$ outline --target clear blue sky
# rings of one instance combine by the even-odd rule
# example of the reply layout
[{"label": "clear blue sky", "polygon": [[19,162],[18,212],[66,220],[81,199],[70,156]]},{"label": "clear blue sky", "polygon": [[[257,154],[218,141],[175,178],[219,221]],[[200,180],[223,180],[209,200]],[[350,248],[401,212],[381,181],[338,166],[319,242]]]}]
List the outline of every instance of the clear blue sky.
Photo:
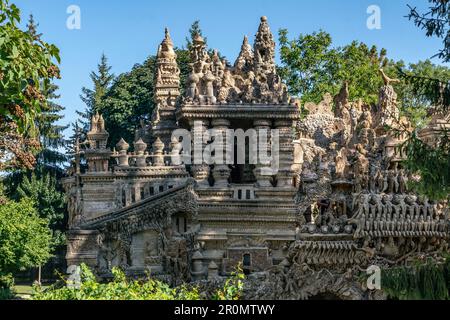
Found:
[{"label": "clear blue sky", "polygon": [[[232,62],[237,57],[244,34],[248,35],[251,41],[257,29],[260,16],[266,15],[274,35],[281,28],[288,28],[291,37],[323,29],[331,34],[335,45],[344,45],[356,40],[386,48],[389,57],[397,60],[402,59],[406,62],[415,62],[429,58],[435,54],[441,46],[441,41],[427,38],[405,16],[408,12],[407,4],[427,9],[428,1],[424,0],[247,0],[223,0],[219,1],[205,0],[75,0],[11,0],[22,9],[22,17],[24,21],[31,12],[40,24],[39,31],[43,33],[46,41],[56,44],[61,50],[62,65],[62,78],[59,82],[61,98],[60,103],[66,107],[64,123],[74,121],[76,109],[83,110],[84,106],[79,97],[82,86],[91,86],[89,72],[95,68],[103,51],[107,55],[116,75],[122,72],[129,71],[133,65],[144,61],[147,56],[155,53],[164,33],[164,27],[168,26],[176,46],[184,46],[189,27],[193,21],[200,20],[203,33],[208,39],[209,47],[216,48]],[[66,28],[66,21],[69,15],[66,11],[69,5],[78,5],[81,10],[81,30],[70,30]],[[369,30],[366,26],[368,15],[366,11],[369,5],[378,5],[381,10],[381,30]]]}]

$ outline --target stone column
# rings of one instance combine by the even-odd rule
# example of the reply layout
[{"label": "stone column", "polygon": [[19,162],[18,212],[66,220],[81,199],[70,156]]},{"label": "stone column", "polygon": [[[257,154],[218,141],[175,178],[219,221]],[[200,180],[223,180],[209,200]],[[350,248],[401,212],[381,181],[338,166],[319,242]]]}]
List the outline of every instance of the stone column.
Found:
[{"label": "stone column", "polygon": [[[196,161],[195,151],[198,147],[199,150],[201,147],[201,157],[203,157],[203,151],[206,145],[206,144],[203,140],[204,131],[208,129],[209,121],[207,120],[191,120],[190,125],[192,132],[193,137],[192,138],[192,174],[198,185],[204,187],[209,187],[208,176],[209,178],[210,166],[203,162],[201,164],[197,163],[198,159]],[[195,127],[195,122],[200,121],[202,125],[200,129]],[[199,147],[195,145],[195,144],[201,142]]]},{"label": "stone column", "polygon": [[226,144],[226,130],[230,127],[230,122],[225,119],[213,119],[212,122],[212,127],[219,133],[217,134],[222,134],[222,142],[216,141],[215,144],[217,148],[223,150],[222,160],[223,164],[214,164],[213,175],[215,181],[213,186],[219,188],[224,188],[228,187],[228,180],[231,174],[231,170],[227,161],[231,154],[232,150],[231,151],[232,146]]},{"label": "stone column", "polygon": [[[264,156],[270,157],[271,153],[271,141],[270,143],[271,126],[272,120],[255,120],[253,124],[258,136],[258,162],[254,170],[254,174],[257,180],[256,185],[258,187],[272,187],[271,180],[273,176],[261,174],[262,168],[271,166],[268,164],[262,164],[261,156],[266,157]],[[267,150],[266,154],[261,154],[260,149],[260,132],[264,130],[266,131],[267,140],[265,141],[267,144]]]},{"label": "stone column", "polygon": [[277,188],[289,188],[293,187],[293,177],[294,173],[292,169],[293,161],[294,161],[293,156],[294,149],[293,142],[293,122],[290,120],[276,120],[274,126],[275,124],[275,129],[279,129],[279,168],[277,176],[276,174],[277,184]]}]

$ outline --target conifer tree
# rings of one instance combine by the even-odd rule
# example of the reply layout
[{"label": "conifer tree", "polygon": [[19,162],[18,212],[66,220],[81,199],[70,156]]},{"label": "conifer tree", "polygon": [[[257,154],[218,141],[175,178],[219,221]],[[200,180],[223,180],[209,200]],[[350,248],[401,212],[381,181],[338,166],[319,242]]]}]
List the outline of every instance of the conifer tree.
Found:
[{"label": "conifer tree", "polygon": [[[419,132],[416,130],[411,133],[405,146],[408,159],[405,165],[410,172],[421,175],[421,180],[415,184],[417,190],[433,198],[450,198],[450,133],[444,130],[438,134],[435,145],[430,145],[422,141],[419,137]],[[444,74],[438,77],[434,76],[425,76],[400,70],[400,75],[411,88],[414,94],[425,101],[424,106],[429,116],[440,114],[444,117],[448,115],[450,103],[450,77]],[[429,11],[425,13],[419,13],[416,8],[409,6],[410,10],[408,17],[417,26],[426,31],[426,36],[440,38],[443,42],[443,47],[435,56],[446,62],[450,62],[450,1],[429,0],[430,6]]]},{"label": "conifer tree", "polygon": [[84,111],[77,111],[83,132],[87,132],[89,128],[90,119],[96,112],[100,110],[106,94],[110,88],[115,78],[115,77],[111,72],[112,67],[108,64],[108,60],[105,54],[102,54],[100,62],[97,66],[97,70],[91,72],[90,77],[93,85],[93,89],[82,87],[82,93],[80,96],[81,100],[85,103],[86,107]]}]

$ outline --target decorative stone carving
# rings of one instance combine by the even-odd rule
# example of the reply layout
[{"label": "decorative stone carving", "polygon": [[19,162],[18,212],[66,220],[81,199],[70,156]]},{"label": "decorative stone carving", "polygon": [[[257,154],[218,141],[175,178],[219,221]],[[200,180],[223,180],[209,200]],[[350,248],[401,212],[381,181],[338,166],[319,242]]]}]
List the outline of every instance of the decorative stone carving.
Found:
[{"label": "decorative stone carving", "polygon": [[287,89],[276,72],[275,61],[275,43],[266,18],[262,16],[260,25],[256,35],[253,51],[245,37],[238,57],[232,69],[220,59],[216,50],[211,57],[206,50],[205,42],[199,34],[194,37],[191,49],[192,71],[188,78],[186,95],[184,103],[188,104],[197,103],[209,105],[218,103],[246,103],[287,104],[289,100]]}]

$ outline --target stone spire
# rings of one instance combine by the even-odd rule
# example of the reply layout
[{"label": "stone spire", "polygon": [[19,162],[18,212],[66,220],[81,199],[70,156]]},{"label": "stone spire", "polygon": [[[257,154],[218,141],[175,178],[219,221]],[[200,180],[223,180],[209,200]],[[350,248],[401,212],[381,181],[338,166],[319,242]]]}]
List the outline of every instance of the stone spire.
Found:
[{"label": "stone spire", "polygon": [[254,46],[254,55],[255,73],[264,73],[266,74],[275,73],[276,68],[275,65],[275,43],[267,21],[267,17],[261,17],[261,22],[258,31],[256,35]]},{"label": "stone spire", "polygon": [[238,70],[243,72],[247,72],[252,69],[254,56],[252,48],[249,43],[248,41],[248,37],[244,35],[244,38],[239,55],[235,62],[234,67]]},{"label": "stone spire", "polygon": [[166,27],[165,32],[165,37],[158,49],[157,55],[156,70],[155,103],[164,105],[173,105],[179,95],[180,71],[176,62],[177,56],[175,52],[172,40],[169,33],[169,31]]},{"label": "stone spire", "polygon": [[[165,32],[165,37],[158,49],[156,65],[156,81],[154,98],[156,105],[153,111],[152,118],[152,125],[151,129],[153,137],[158,137],[168,146],[170,142],[171,133],[177,128],[176,124],[175,107],[176,101],[180,94],[179,88],[180,82],[180,70],[176,62],[177,57],[171,37],[168,29],[166,27]],[[150,146],[151,139],[146,140]]]}]

